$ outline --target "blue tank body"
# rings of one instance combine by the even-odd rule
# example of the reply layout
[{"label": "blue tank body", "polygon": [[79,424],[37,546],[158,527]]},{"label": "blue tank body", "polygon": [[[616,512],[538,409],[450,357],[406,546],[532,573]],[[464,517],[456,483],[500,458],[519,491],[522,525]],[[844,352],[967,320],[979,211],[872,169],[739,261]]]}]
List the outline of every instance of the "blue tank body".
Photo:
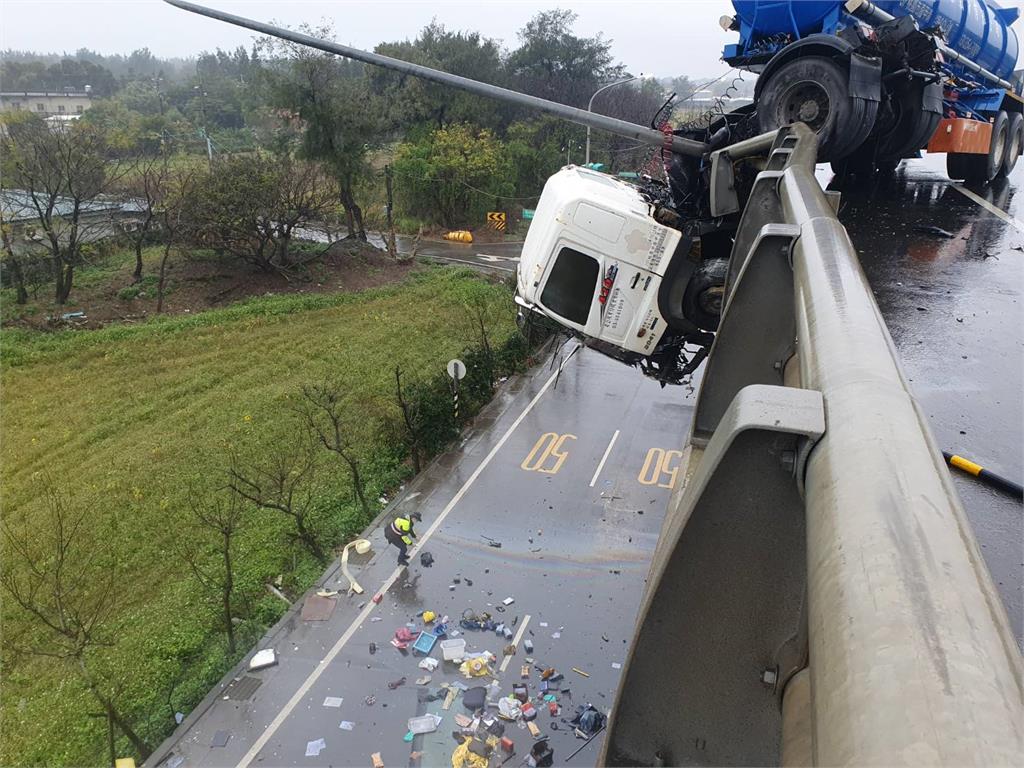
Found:
[{"label": "blue tank body", "polygon": [[[951,48],[1002,78],[1009,80],[1016,66],[1019,53],[1019,40],[1011,25],[1021,13],[1018,8],[1002,8],[993,0],[874,0],[875,5],[895,16],[912,15],[923,30],[939,28]],[[833,33],[843,17],[843,0],[731,0],[744,29],[750,32],[745,38],[752,41],[778,34],[787,34],[799,37],[815,32]]]}]

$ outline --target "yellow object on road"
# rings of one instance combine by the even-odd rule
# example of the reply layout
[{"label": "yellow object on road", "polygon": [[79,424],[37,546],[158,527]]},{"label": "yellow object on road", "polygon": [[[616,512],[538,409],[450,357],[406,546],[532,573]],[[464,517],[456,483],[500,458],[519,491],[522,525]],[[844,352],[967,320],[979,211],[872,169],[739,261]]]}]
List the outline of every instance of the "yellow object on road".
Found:
[{"label": "yellow object on road", "polygon": [[460,667],[461,672],[466,678],[479,677],[492,674],[489,668],[482,658],[472,658],[462,663]]},{"label": "yellow object on road", "polygon": [[436,614],[432,611],[428,610],[423,612],[422,617],[423,621],[428,624],[433,622],[436,618]]},{"label": "yellow object on road", "polygon": [[489,762],[488,758],[472,753],[469,748],[472,738],[466,738],[460,746],[455,749],[452,755],[452,764],[453,768],[487,768]]},{"label": "yellow object on road", "polygon": [[471,232],[463,230],[459,231],[453,231],[446,233],[441,237],[446,240],[456,242],[469,243],[473,243],[473,236]]}]

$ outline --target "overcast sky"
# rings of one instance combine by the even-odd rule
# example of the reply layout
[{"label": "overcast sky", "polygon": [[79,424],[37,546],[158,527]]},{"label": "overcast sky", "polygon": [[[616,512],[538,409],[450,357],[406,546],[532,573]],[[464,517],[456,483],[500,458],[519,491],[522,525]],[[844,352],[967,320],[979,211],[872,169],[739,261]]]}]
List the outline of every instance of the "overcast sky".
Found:
[{"label": "overcast sky", "polygon": [[[471,2],[376,0],[372,2],[337,0],[208,0],[208,5],[263,21],[278,21],[289,27],[326,18],[333,21],[339,42],[370,50],[378,42],[413,38],[433,17],[451,29],[474,30],[503,41],[508,48],[516,45],[516,33],[536,12],[557,7],[572,9],[579,15],[576,32],[587,37],[601,33],[613,41],[613,54],[633,72],[662,76],[679,74],[716,75],[725,70],[719,59],[722,46],[736,35],[723,32],[717,23],[720,16],[733,11],[729,0],[591,0],[586,2],[479,0]],[[157,0],[0,0],[0,48],[51,52],[72,51],[84,46],[102,53],[126,53],[146,46],[157,56],[188,56],[218,47],[230,48],[251,43],[252,32],[182,11]]]}]

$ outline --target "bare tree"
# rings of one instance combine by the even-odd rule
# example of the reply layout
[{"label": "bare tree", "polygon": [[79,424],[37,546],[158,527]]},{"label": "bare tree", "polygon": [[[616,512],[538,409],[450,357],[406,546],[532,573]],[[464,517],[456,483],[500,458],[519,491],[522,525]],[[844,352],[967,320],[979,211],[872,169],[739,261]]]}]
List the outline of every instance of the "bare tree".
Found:
[{"label": "bare tree", "polygon": [[63,305],[69,300],[75,271],[84,261],[83,246],[111,231],[110,211],[116,208],[116,202],[107,195],[127,172],[131,161],[113,159],[104,131],[95,125],[77,124],[54,128],[35,116],[8,123],[2,139],[2,151],[9,169],[9,183],[26,194],[36,224],[42,233],[49,252],[55,303]]},{"label": "bare tree", "polygon": [[341,458],[348,468],[350,473],[354,492],[365,516],[369,517],[371,513],[366,497],[357,454],[351,440],[351,431],[345,421],[341,396],[337,388],[326,384],[303,386],[302,393],[304,401],[299,410],[313,438],[329,451]]},{"label": "bare tree", "polygon": [[16,303],[20,305],[26,304],[28,300],[28,294],[25,275],[21,260],[14,251],[12,236],[13,230],[11,224],[5,218],[3,211],[3,206],[0,206],[0,239],[2,239],[2,252],[0,252],[0,265],[9,275],[9,279],[16,291]]},{"label": "bare tree", "polygon": [[170,174],[164,181],[162,199],[157,210],[161,228],[163,247],[158,274],[156,313],[162,312],[166,283],[166,268],[172,249],[184,239],[194,228],[194,207],[199,204],[195,194],[198,175],[196,170],[187,168]]},{"label": "bare tree", "polygon": [[253,265],[262,271],[279,273],[283,276],[308,262],[321,257],[324,249],[298,258],[291,252],[291,243],[297,229],[315,224],[330,216],[336,207],[333,184],[318,164],[301,161],[286,155],[280,156],[247,155],[229,158],[219,164],[216,172],[205,177],[198,192],[204,204],[195,208],[196,229],[201,242],[217,251]]},{"label": "bare tree", "polygon": [[[235,538],[243,524],[244,517],[239,495],[235,493],[228,494],[225,498],[218,496],[208,500],[196,501],[197,492],[193,491],[188,495],[193,526],[206,545],[196,545],[194,538],[183,538],[181,553],[197,580],[204,589],[217,596],[221,604],[222,619],[227,637],[229,654],[233,656],[236,652],[236,643],[232,602],[234,587],[234,564]],[[211,553],[215,562],[211,563]]]},{"label": "bare tree", "polygon": [[295,527],[295,538],[321,563],[327,562],[327,555],[314,528],[310,514],[314,508],[311,484],[315,469],[315,461],[310,451],[301,445],[294,452],[283,448],[264,464],[243,464],[237,457],[233,458],[228,473],[228,487],[241,498],[261,508],[278,512],[291,519]]},{"label": "bare tree", "polygon": [[61,491],[47,477],[42,492],[46,507],[46,517],[15,530],[8,518],[2,523],[3,567],[0,571],[0,585],[36,628],[17,650],[22,653],[56,659],[65,664],[76,674],[110,719],[130,741],[143,759],[153,751],[134,730],[116,702],[117,688],[95,671],[90,664],[98,649],[115,645],[108,627],[118,607],[120,572],[110,546],[101,546],[98,536],[89,530],[95,523],[95,516],[89,508],[71,509]]},{"label": "bare tree", "polygon": [[396,399],[402,413],[409,441],[410,453],[413,463],[414,471],[418,474],[421,470],[421,446],[422,440],[420,432],[419,414],[415,404],[409,402],[403,395],[400,366],[395,366]]},{"label": "bare tree", "polygon": [[167,191],[167,185],[172,171],[168,155],[162,153],[158,156],[144,157],[140,158],[134,172],[126,177],[121,189],[126,205],[136,209],[138,226],[124,232],[132,243],[135,254],[135,266],[132,276],[133,282],[141,281],[143,269],[143,248],[154,229],[160,225],[161,217],[161,210]]}]

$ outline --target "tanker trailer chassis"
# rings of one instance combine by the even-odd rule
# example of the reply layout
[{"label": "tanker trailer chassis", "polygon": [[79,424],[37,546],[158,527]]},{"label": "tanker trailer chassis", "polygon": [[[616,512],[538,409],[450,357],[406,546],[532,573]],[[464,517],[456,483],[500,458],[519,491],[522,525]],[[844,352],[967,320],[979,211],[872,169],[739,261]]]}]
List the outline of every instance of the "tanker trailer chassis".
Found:
[{"label": "tanker trailer chassis", "polygon": [[829,161],[838,175],[871,176],[875,171],[891,172],[903,158],[918,157],[921,149],[947,153],[947,171],[952,178],[986,182],[1010,173],[1024,146],[1024,107],[1021,72],[1014,72],[1018,50],[1017,36],[1009,26],[1020,16],[1018,8],[999,8],[992,0],[900,0],[832,2],[769,2],[765,0],[733,0],[737,15],[722,17],[723,29],[739,32],[740,42],[725,46],[722,59],[732,66],[759,74],[754,96],[759,130],[766,132],[797,121],[807,123],[819,136],[819,161]]}]

